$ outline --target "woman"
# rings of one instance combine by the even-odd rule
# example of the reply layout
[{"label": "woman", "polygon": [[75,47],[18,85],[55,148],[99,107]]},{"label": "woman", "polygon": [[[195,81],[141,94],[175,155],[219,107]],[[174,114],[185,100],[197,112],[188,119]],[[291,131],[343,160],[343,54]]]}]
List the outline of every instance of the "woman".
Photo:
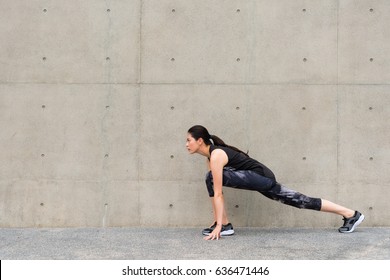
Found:
[{"label": "woman", "polygon": [[222,190],[222,186],[232,187],[242,189],[257,191],[269,198],[297,208],[314,210],[333,213],[343,216],[344,224],[339,228],[339,232],[344,233],[351,233],[364,219],[364,215],[359,212],[320,198],[313,198],[287,188],[276,181],[276,179],[272,171],[264,165],[254,159],[250,158],[247,154],[232,146],[225,144],[221,139],[214,135],[210,135],[206,128],[199,125],[191,127],[188,131],[186,145],[187,150],[191,154],[197,153],[207,158],[208,172],[206,178],[206,183],[209,194],[211,198],[214,216],[214,223],[208,228],[204,229],[202,233],[206,235],[205,240],[211,240],[218,239],[222,236],[234,234],[233,226],[229,223],[225,208],[225,204]]}]

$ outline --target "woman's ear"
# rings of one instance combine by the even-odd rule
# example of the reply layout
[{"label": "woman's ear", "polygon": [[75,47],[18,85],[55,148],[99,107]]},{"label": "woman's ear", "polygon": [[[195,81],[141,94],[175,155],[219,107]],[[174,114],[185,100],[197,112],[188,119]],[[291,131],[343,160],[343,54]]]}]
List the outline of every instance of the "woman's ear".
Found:
[{"label": "woman's ear", "polygon": [[200,145],[203,143],[204,143],[204,142],[203,138],[198,138],[197,142],[199,146]]}]

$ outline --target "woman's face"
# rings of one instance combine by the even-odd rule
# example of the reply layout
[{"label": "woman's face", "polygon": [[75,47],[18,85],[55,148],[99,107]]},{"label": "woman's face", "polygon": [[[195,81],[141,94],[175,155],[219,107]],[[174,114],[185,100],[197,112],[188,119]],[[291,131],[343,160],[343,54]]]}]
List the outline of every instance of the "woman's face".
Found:
[{"label": "woman's face", "polygon": [[200,145],[198,141],[194,138],[192,136],[189,132],[187,135],[186,146],[187,149],[190,154],[196,153]]}]

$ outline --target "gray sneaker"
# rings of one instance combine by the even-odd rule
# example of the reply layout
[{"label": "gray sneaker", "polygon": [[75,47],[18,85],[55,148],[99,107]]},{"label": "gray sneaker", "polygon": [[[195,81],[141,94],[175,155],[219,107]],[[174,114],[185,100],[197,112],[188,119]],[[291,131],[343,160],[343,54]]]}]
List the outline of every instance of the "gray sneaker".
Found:
[{"label": "gray sneaker", "polygon": [[339,232],[342,233],[352,233],[355,229],[364,219],[364,215],[359,212],[360,211],[355,211],[355,213],[353,217],[349,218],[343,218],[344,222],[343,226],[339,228]]},{"label": "gray sneaker", "polygon": [[[225,225],[222,225],[221,233],[221,236],[227,236],[232,235],[234,234],[234,230],[232,225],[233,224],[229,223]],[[214,223],[211,227],[203,229],[202,232],[202,234],[208,236],[215,228],[217,223],[215,221]]]}]

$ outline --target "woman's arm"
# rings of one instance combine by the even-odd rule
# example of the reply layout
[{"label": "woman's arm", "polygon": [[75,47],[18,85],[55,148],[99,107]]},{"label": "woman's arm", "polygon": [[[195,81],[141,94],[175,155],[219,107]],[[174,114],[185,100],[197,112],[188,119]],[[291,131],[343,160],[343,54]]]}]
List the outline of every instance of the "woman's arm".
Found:
[{"label": "woman's arm", "polygon": [[204,239],[208,240],[219,239],[220,235],[220,232],[222,228],[222,224],[224,208],[224,199],[222,191],[223,177],[223,167],[227,164],[228,160],[227,154],[221,149],[217,149],[213,151],[213,152],[210,158],[210,167],[212,174],[213,178],[214,196],[213,200],[214,200],[215,214],[217,225],[214,231]]}]

